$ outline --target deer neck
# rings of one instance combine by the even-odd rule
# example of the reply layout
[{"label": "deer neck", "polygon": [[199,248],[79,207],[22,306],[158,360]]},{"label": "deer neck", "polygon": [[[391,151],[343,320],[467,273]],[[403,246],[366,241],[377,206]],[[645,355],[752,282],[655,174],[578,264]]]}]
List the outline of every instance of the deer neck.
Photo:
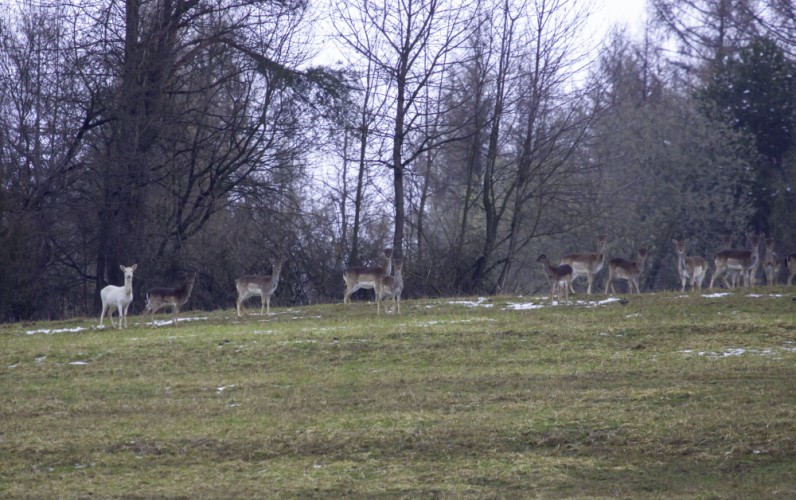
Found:
[{"label": "deer neck", "polygon": [[681,275],[687,274],[688,269],[687,262],[686,264],[685,252],[678,252],[678,269]]},{"label": "deer neck", "polygon": [[279,269],[275,269],[271,277],[269,285],[269,291],[273,291],[277,287],[281,272],[281,268]]}]

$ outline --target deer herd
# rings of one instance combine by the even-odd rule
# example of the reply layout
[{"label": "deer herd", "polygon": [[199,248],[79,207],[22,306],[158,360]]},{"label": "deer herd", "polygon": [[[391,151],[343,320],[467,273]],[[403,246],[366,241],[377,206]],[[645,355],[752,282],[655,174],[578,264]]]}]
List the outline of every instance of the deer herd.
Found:
[{"label": "deer herd", "polygon": [[[746,249],[732,248],[732,238],[728,236],[722,237],[722,249],[715,254],[713,260],[715,269],[708,287],[713,288],[717,278],[721,278],[725,288],[734,288],[741,283],[745,286],[755,286],[757,270],[762,267],[768,285],[775,285],[781,268],[785,267],[789,273],[785,284],[791,284],[796,273],[796,253],[790,254],[783,259],[774,252],[774,238],[765,238],[764,254],[759,253],[761,239],[758,234],[748,233],[746,237]],[[587,294],[591,294],[594,277],[605,265],[606,235],[597,235],[597,251],[568,254],[562,257],[559,265],[553,266],[544,253],[536,260],[542,264],[551,286],[551,301],[556,299],[561,300],[560,287],[563,285],[574,293],[572,283],[579,275],[586,275],[588,282]],[[673,239],[677,260],[677,269],[681,284],[681,292],[684,292],[689,282],[692,290],[700,291],[709,267],[708,262],[701,256],[686,256],[687,239]],[[604,292],[607,296],[609,288],[615,294],[614,279],[618,278],[628,281],[628,293],[640,293],[639,283],[648,251],[644,248],[638,248],[635,261],[621,258],[613,258],[608,261],[608,277]]]},{"label": "deer herd", "polygon": [[[713,256],[714,269],[708,288],[712,288],[719,277],[726,288],[755,285],[757,270],[762,268],[767,285],[774,285],[782,268],[788,269],[786,284],[790,285],[796,275],[796,252],[783,259],[774,252],[774,241],[771,237],[764,240],[764,253],[760,253],[760,236],[749,232],[746,236],[746,249],[732,248],[730,236],[722,238],[722,249]],[[353,293],[360,289],[374,289],[378,315],[385,300],[392,303],[391,312],[400,313],[400,304],[403,287],[403,260],[398,258],[393,259],[391,249],[384,249],[381,266],[353,266],[346,269],[343,275],[344,282],[343,303],[348,304]],[[574,294],[573,281],[584,274],[587,280],[587,294],[592,294],[595,276],[605,267],[607,235],[596,235],[596,251],[565,254],[557,265],[553,265],[546,254],[540,254],[536,261],[542,265],[551,287],[550,300],[561,300],[568,301],[570,292]],[[272,275],[244,275],[235,281],[237,294],[236,307],[238,318],[245,314],[244,301],[259,295],[261,302],[260,314],[270,314],[270,302],[277,288],[284,260],[272,262]],[[107,312],[112,327],[116,327],[113,317],[114,308],[119,314],[119,328],[127,327],[127,312],[133,300],[132,280],[137,264],[130,266],[120,266],[124,276],[124,286],[107,285],[100,292],[102,307],[99,327],[103,326],[104,317]],[[189,273],[178,287],[153,287],[146,292],[146,309],[154,325],[154,314],[163,307],[171,306],[172,324],[176,326],[179,309],[189,300],[197,273]],[[615,294],[614,279],[627,280],[628,293],[640,293],[640,281],[648,251],[644,248],[638,248],[635,260],[612,258],[607,263],[608,275],[603,294],[608,294],[609,289]],[[688,239],[673,239],[677,262],[677,270],[683,293],[689,284],[692,290],[701,290],[710,264],[703,257],[686,255]]]}]

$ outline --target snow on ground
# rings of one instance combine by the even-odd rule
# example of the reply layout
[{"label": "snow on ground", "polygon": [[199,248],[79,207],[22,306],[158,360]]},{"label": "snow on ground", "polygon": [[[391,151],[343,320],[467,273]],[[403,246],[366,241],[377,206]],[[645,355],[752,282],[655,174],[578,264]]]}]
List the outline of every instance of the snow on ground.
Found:
[{"label": "snow on ground", "polygon": [[42,334],[48,334],[64,333],[69,332],[69,333],[82,331],[89,329],[85,327],[74,327],[76,328],[52,329],[48,329],[32,330],[25,332],[27,335]]},{"label": "snow on ground", "polygon": [[[156,320],[153,322],[147,322],[144,324],[148,325],[161,326],[170,325],[174,322],[170,319],[166,320]],[[208,317],[184,317],[182,318],[177,318],[178,323],[182,322],[195,321],[208,320]]]},{"label": "snow on ground", "polygon": [[479,297],[477,301],[451,301],[447,303],[457,305],[463,305],[469,307],[476,307],[480,306],[490,308],[494,305],[490,303],[483,303],[489,299],[483,297]]},{"label": "snow on ground", "polygon": [[779,347],[758,349],[736,348],[728,348],[721,352],[707,351],[684,350],[680,352],[688,356],[696,355],[701,357],[703,356],[713,359],[717,359],[741,356],[746,355],[775,356],[783,352],[796,352],[796,348],[783,346]]},{"label": "snow on ground", "polygon": [[[503,310],[530,310],[553,306],[572,304],[587,307],[595,307],[620,301],[620,298],[611,297],[601,300],[594,301],[580,300],[569,302],[556,301],[550,302],[549,297],[539,297],[538,300],[531,302],[507,302],[507,307]],[[485,303],[488,299],[480,297],[475,301],[449,301],[448,304],[457,305],[462,305],[468,307],[485,307],[489,308],[495,305],[491,303]]]}]

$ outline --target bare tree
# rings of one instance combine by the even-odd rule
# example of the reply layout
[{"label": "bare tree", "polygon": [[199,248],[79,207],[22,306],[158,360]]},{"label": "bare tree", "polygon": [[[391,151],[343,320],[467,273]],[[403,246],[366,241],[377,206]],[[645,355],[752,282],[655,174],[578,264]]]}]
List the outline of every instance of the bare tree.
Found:
[{"label": "bare tree", "polygon": [[392,145],[390,155],[380,160],[392,171],[392,183],[394,192],[395,226],[393,245],[395,258],[402,258],[405,220],[404,179],[406,168],[437,141],[439,137],[431,137],[409,144],[406,139],[422,125],[423,101],[423,89],[442,75],[454,61],[454,53],[471,26],[462,3],[444,0],[407,0],[402,2],[357,0],[335,3],[336,11],[341,22],[337,31],[344,44],[365,60],[373,64],[382,83],[379,90],[389,96],[391,104],[389,112],[390,129],[381,132],[389,135]]}]

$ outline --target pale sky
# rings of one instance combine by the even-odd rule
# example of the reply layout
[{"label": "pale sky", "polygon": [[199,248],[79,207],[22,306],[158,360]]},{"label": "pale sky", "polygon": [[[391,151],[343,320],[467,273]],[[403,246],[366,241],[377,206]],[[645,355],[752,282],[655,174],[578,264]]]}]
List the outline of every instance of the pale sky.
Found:
[{"label": "pale sky", "polygon": [[607,21],[606,26],[610,24],[621,24],[626,25],[631,28],[631,32],[634,36],[639,34],[646,18],[646,10],[647,0],[601,0],[600,5],[595,8],[595,16],[604,18]]}]

